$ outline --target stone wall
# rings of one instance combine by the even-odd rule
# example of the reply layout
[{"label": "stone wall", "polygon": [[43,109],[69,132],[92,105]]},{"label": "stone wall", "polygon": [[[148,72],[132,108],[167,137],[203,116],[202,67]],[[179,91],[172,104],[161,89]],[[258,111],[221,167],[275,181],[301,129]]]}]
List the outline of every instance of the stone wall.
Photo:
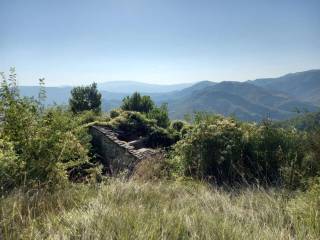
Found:
[{"label": "stone wall", "polygon": [[126,169],[130,171],[133,169],[136,163],[145,158],[151,157],[153,155],[157,153],[157,151],[150,149],[143,148],[139,149],[135,149],[135,147],[131,145],[127,142],[119,140],[117,134],[111,130],[106,128],[106,127],[94,125],[95,126],[91,126],[89,130],[92,137],[92,142],[93,146],[97,152],[103,159],[103,164],[109,168],[112,174],[116,174],[120,171]]}]

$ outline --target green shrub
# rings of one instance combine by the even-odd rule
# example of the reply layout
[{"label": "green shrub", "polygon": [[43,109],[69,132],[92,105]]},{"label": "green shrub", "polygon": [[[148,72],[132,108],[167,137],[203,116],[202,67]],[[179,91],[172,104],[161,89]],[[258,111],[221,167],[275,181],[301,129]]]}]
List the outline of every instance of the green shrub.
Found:
[{"label": "green shrub", "polygon": [[88,153],[90,137],[84,128],[80,126],[79,118],[75,117],[72,113],[61,107],[55,107],[44,110],[38,101],[21,98],[15,88],[15,79],[11,79],[9,83],[4,78],[2,82],[1,92],[0,109],[3,114],[2,122],[0,126],[1,152],[1,162],[0,167],[1,177],[1,181],[6,188],[12,188],[23,184],[27,185],[44,184],[52,186],[63,183],[68,180],[68,173],[71,169],[88,161]]},{"label": "green shrub", "polygon": [[14,150],[14,147],[12,143],[6,139],[0,138],[0,184],[1,188],[0,189],[0,193],[12,188],[17,185],[22,183],[24,174],[23,169],[24,171],[25,165],[24,167],[24,162],[19,159]]},{"label": "green shrub", "polygon": [[113,118],[111,119],[118,117],[120,114],[120,110],[116,109],[112,110],[110,112],[110,118]]},{"label": "green shrub", "polygon": [[227,181],[232,181],[239,177],[238,171],[239,161],[241,161],[242,136],[242,132],[239,126],[234,121],[227,119],[225,119],[221,121],[216,121],[212,124],[204,122],[196,125],[186,137],[175,145],[174,158],[181,166],[182,173],[188,176],[191,176],[199,178],[214,178],[214,180],[218,182]]},{"label": "green shrub", "polygon": [[147,147],[155,148],[160,147],[168,147],[172,145],[178,141],[179,139],[179,135],[176,135],[171,133],[167,130],[162,128],[156,127],[152,129],[152,130],[148,135],[148,137],[146,143]]},{"label": "green shrub", "polygon": [[251,177],[267,183],[278,183],[276,184],[284,183],[288,185],[293,185],[296,180],[297,175],[301,169],[301,164],[304,157],[304,153],[303,146],[304,148],[303,136],[294,131],[274,127],[272,124],[266,122],[259,126],[252,125],[246,129],[246,143],[243,155],[244,161],[251,170],[252,168],[252,175]]},{"label": "green shrub", "polygon": [[155,107],[148,113],[146,114],[147,118],[156,120],[157,127],[158,126],[163,128],[167,128],[169,126],[170,122],[169,116],[168,115],[168,111],[167,104],[163,104],[159,107]]},{"label": "green shrub", "polygon": [[[67,181],[68,177],[68,170],[80,165],[88,161],[89,137],[85,129],[81,128],[73,118],[71,114],[59,108],[54,108],[48,110],[44,113],[36,118],[31,117],[29,124],[23,123],[25,115],[19,114],[21,121],[14,118],[17,125],[13,127],[12,124],[6,124],[13,121],[12,114],[6,114],[4,125],[4,132],[6,137],[13,143],[13,147],[16,152],[20,175],[19,179],[31,184],[34,183],[47,183],[55,185]],[[24,125],[23,129],[17,128]],[[21,170],[21,165],[24,168]]]},{"label": "green shrub", "polygon": [[130,138],[135,138],[140,136],[144,136],[148,135],[156,124],[155,120],[150,120],[147,118],[142,114],[138,112],[128,111],[124,111],[120,113],[120,115],[112,119],[109,123],[112,129],[119,131],[122,131],[124,135],[126,135]]},{"label": "green shrub", "polygon": [[177,132],[181,132],[181,131],[186,124],[186,122],[179,120],[175,120],[177,121],[172,121],[170,125],[170,129],[171,128],[177,131]]},{"label": "green shrub", "polygon": [[106,122],[110,120],[110,119],[108,116],[101,113],[97,113],[94,111],[84,111],[82,112],[74,115],[74,116],[80,124],[86,124],[94,122]]},{"label": "green shrub", "polygon": [[212,179],[219,183],[226,182],[230,183],[237,182],[257,182],[261,184],[282,184],[292,187],[298,187],[304,184],[310,177],[314,177],[319,171],[319,167],[314,160],[314,156],[308,158],[308,152],[315,152],[307,149],[306,135],[296,131],[277,128],[266,122],[261,125],[242,123],[232,119],[205,115],[197,119],[192,127],[182,128],[183,138],[174,147],[171,157],[174,165],[177,172],[184,175],[202,179]]},{"label": "green shrub", "polygon": [[188,133],[192,132],[193,126],[188,124],[187,124],[184,126],[183,127],[180,132],[181,138],[182,138],[188,134]]},{"label": "green shrub", "polygon": [[313,177],[318,176],[320,176],[320,126],[319,124],[318,128],[307,134],[307,146],[308,156],[308,160],[306,164],[307,174]]}]

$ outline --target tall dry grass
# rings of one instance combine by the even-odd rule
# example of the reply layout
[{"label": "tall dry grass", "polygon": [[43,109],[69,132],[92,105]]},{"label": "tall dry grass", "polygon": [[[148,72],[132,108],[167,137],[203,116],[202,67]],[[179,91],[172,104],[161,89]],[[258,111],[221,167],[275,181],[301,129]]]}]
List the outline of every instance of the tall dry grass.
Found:
[{"label": "tall dry grass", "polygon": [[298,193],[294,196],[290,196],[284,191],[273,189],[267,190],[256,188],[228,191],[210,187],[206,184],[191,182],[167,182],[147,183],[135,182],[111,181],[100,186],[78,185],[72,185],[66,189],[62,189],[52,193],[45,191],[39,191],[24,193],[18,191],[0,200],[0,219],[1,239],[319,239],[320,233],[320,206],[319,193]]}]

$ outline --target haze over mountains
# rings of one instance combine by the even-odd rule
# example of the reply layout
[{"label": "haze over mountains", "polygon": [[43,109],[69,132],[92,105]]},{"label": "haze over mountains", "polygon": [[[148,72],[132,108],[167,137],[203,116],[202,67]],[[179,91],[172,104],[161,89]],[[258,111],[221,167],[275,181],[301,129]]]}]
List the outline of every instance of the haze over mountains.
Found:
[{"label": "haze over mountains", "polygon": [[[233,115],[243,120],[254,121],[258,121],[266,117],[271,117],[272,119],[279,120],[287,119],[294,116],[297,110],[304,111],[315,111],[319,110],[320,104],[320,70],[312,70],[301,72],[288,74],[277,78],[271,78],[252,80],[244,82],[227,81],[218,83],[207,81],[202,81],[195,84],[156,85],[130,81],[108,82],[97,84],[103,96],[103,109],[106,111],[119,106],[123,97],[135,91],[150,95],[157,104],[168,103],[170,117],[174,119],[179,119],[183,118],[185,114],[191,114],[196,111],[202,111],[218,113],[228,116]],[[47,104],[67,104],[70,93],[71,87],[47,87]],[[37,96],[39,87],[33,87],[21,86],[21,94],[27,96]]]},{"label": "haze over mountains", "polygon": [[145,83],[134,81],[112,81],[108,82],[98,83],[98,88],[103,91],[113,92],[118,93],[131,93],[136,91],[148,93],[160,93],[174,91],[183,89],[191,86],[194,84],[190,83],[175,84],[167,85],[153,84]]}]

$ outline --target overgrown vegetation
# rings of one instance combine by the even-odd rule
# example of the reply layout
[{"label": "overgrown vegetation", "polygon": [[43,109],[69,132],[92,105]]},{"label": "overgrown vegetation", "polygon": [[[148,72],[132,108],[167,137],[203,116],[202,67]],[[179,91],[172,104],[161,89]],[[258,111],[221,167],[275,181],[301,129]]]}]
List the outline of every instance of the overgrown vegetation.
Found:
[{"label": "overgrown vegetation", "polygon": [[95,186],[78,184],[50,193],[44,191],[30,192],[15,192],[0,201],[0,228],[3,239],[247,239],[319,239],[320,230],[319,185],[315,186],[305,193],[292,194],[286,191],[271,188],[267,189],[260,188],[234,189],[225,190],[195,182],[132,182],[110,181],[104,185]]},{"label": "overgrown vegetation", "polygon": [[214,116],[205,116],[198,115],[193,127],[184,138],[175,145],[175,149],[172,155],[172,160],[179,174],[195,177],[199,179],[205,179],[212,180],[218,183],[252,183],[285,185],[289,187],[297,187],[302,185],[307,181],[319,175],[320,169],[316,143],[320,133],[313,132],[312,135],[290,129],[284,129],[275,127],[268,121],[262,122],[260,125],[247,123],[242,123],[233,119]]},{"label": "overgrown vegetation", "polygon": [[18,186],[32,186],[45,184],[47,186],[55,186],[63,184],[67,182],[69,177],[69,172],[73,169],[89,161],[88,157],[90,137],[87,133],[86,129],[82,128],[79,122],[80,118],[72,115],[67,109],[57,106],[46,109],[42,106],[40,97],[38,100],[32,99],[21,98],[18,91],[14,69],[12,69],[8,81],[3,74],[1,90],[0,108],[2,117],[1,121],[0,136],[0,182],[2,191],[6,191]]},{"label": "overgrown vegetation", "polygon": [[[209,239],[213,238],[240,239],[316,239],[320,234],[320,126],[318,113],[306,114],[290,121],[277,123],[267,120],[257,123],[249,123],[212,114],[198,113],[193,118],[193,122],[173,121],[169,120],[167,105],[156,106],[150,97],[136,93],[124,99],[121,108],[113,110],[107,115],[100,112],[101,96],[94,84],[88,87],[78,87],[73,90],[69,106],[44,107],[45,96],[44,79],[39,79],[40,91],[37,99],[23,98],[19,95],[15,72],[12,68],[8,78],[2,73],[0,101],[0,239],[42,239],[46,238],[67,239],[81,238],[86,239],[159,239]],[[161,157],[142,161],[137,164],[129,181],[111,180],[101,180],[99,164],[92,151],[87,127],[97,123],[120,133],[124,140],[144,139],[144,146],[164,149],[166,158]]]}]

